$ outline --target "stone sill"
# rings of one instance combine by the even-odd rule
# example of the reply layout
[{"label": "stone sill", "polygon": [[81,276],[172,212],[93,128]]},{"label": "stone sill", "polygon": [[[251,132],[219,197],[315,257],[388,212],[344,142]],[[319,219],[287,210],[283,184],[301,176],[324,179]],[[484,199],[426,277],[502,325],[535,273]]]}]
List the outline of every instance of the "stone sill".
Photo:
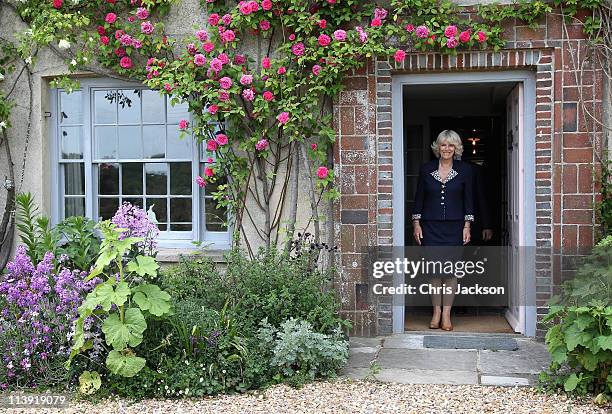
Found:
[{"label": "stone sill", "polygon": [[210,259],[216,263],[227,263],[224,256],[229,250],[229,245],[227,249],[221,248],[209,249],[187,248],[161,248],[159,249],[156,257],[158,261],[163,264],[179,263],[179,257],[182,256],[201,255]]}]

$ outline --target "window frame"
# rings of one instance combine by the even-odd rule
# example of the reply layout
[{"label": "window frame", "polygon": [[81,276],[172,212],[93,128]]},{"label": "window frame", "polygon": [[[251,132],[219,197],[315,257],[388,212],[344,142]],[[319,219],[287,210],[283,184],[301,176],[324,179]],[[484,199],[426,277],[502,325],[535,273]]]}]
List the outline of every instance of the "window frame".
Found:
[{"label": "window frame", "polygon": [[[51,175],[50,179],[51,219],[54,225],[64,218],[64,201],[66,197],[62,169],[63,164],[82,162],[84,167],[85,216],[97,220],[98,209],[97,202],[98,196],[96,188],[98,178],[96,172],[100,160],[95,160],[93,152],[94,148],[94,125],[93,121],[94,101],[94,91],[110,89],[149,89],[144,84],[109,79],[98,78],[80,80],[80,89],[82,96],[82,141],[83,159],[65,161],[60,156],[60,133],[62,126],[60,122],[60,104],[61,88],[50,88],[50,153]],[[192,178],[191,182],[192,218],[192,231],[162,231],[158,240],[159,248],[195,248],[194,242],[200,242],[210,248],[224,250],[229,249],[232,230],[231,226],[224,232],[206,230],[205,188],[200,188],[195,181],[195,177],[201,174],[200,167],[207,159],[200,156],[206,154],[204,143],[198,145],[195,140],[191,138],[191,162]],[[169,163],[174,159],[168,158],[161,160],[144,158],[144,153],[143,158],[130,160],[145,163],[150,162]],[[122,163],[120,158],[105,160],[109,163]],[[189,114],[189,123],[193,124],[193,117]],[[167,104],[163,109],[167,112]]]}]

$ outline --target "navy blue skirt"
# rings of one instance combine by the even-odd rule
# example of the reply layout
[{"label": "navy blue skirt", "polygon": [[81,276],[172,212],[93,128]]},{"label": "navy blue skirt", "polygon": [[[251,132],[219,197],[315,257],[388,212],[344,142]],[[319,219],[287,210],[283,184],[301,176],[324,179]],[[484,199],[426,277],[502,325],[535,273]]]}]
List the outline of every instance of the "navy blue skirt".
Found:
[{"label": "navy blue skirt", "polygon": [[464,220],[421,220],[420,223],[423,233],[422,246],[463,246],[463,234]]}]

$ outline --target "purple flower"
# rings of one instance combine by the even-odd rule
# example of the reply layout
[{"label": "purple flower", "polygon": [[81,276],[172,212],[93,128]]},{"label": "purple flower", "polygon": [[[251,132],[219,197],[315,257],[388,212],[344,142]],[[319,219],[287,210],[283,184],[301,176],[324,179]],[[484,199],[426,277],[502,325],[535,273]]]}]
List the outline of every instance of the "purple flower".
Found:
[{"label": "purple flower", "polygon": [[124,229],[119,239],[124,239],[128,237],[141,237],[146,239],[138,244],[139,248],[145,249],[151,251],[156,248],[156,238],[159,234],[159,230],[154,222],[149,218],[144,210],[125,201],[119,208],[111,220],[119,229]]}]

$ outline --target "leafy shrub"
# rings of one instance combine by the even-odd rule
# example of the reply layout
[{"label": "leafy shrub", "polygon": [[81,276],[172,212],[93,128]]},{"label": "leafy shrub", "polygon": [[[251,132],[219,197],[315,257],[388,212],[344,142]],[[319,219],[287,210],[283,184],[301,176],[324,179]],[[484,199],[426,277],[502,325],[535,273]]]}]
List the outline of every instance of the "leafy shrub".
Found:
[{"label": "leafy shrub", "polygon": [[[72,322],[77,318],[77,308],[87,293],[100,281],[96,278],[86,281],[87,272],[72,270],[62,266],[56,270],[54,264],[54,255],[50,252],[46,253],[41,262],[34,264],[26,253],[26,247],[22,245],[17,248],[15,259],[7,264],[7,272],[0,280],[0,356],[0,388],[66,386],[73,382],[75,371],[66,371],[63,365],[69,353]],[[100,347],[100,343],[93,338],[89,338],[92,345],[91,359],[95,359],[95,353]]]},{"label": "leafy shrub", "polygon": [[312,325],[306,321],[291,318],[282,323],[278,330],[264,320],[258,333],[258,337],[265,348],[270,350],[271,354],[270,364],[276,367],[282,375],[291,379],[295,379],[295,383],[299,384],[317,377],[333,377],[345,365],[348,358],[348,341],[344,340],[340,330],[331,335],[323,334],[313,331]]}]

